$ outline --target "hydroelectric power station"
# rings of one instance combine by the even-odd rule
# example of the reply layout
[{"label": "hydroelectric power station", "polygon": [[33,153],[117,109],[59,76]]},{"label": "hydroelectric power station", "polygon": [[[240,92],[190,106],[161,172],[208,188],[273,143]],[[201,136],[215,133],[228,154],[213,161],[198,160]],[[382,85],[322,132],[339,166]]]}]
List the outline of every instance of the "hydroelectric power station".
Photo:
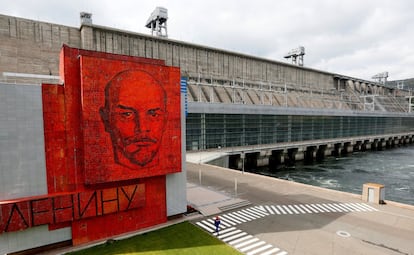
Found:
[{"label": "hydroelectric power station", "polygon": [[[389,87],[382,81],[372,81],[305,67],[303,59],[305,50],[302,46],[289,52],[285,57],[292,58],[292,63],[263,58],[185,42],[168,38],[166,24],[168,15],[165,9],[159,8],[152,13],[146,25],[153,33],[149,35],[100,26],[93,23],[91,14],[82,12],[80,28],[0,15],[0,151],[1,155],[0,202],[26,197],[40,196],[56,190],[56,184],[71,190],[70,197],[87,195],[91,185],[80,191],[76,190],[78,183],[67,183],[68,178],[81,179],[71,172],[59,176],[55,183],[47,183],[45,154],[54,152],[55,159],[69,153],[76,156],[70,158],[62,157],[61,169],[78,162],[80,143],[77,136],[71,136],[74,131],[60,122],[48,123],[44,120],[70,111],[72,120],[77,118],[76,107],[71,108],[76,92],[65,94],[59,71],[59,55],[64,44],[68,47],[79,49],[79,58],[91,59],[97,56],[114,57],[110,54],[118,54],[117,59],[138,57],[142,63],[179,67],[181,82],[181,94],[185,112],[183,138],[182,142],[188,154],[197,151],[210,151],[209,158],[199,158],[200,162],[219,160],[222,165],[237,169],[262,166],[276,167],[281,164],[298,160],[317,160],[331,155],[338,156],[357,151],[388,148],[412,143],[414,138],[414,117],[411,91],[396,87]],[[17,202],[10,206],[9,215],[0,217],[7,225],[0,234],[0,253],[7,253],[60,242],[71,242],[75,225],[55,224],[50,228],[44,225],[17,232],[8,231],[8,226],[14,226],[18,229],[29,225]],[[162,219],[185,212],[186,199],[185,194],[186,178],[184,168],[181,173],[169,173],[155,181],[148,181],[147,188],[156,184],[165,189],[165,212],[157,212]],[[68,144],[66,149],[45,151],[44,126],[49,127],[52,135],[57,129]],[[120,186],[115,182],[92,192],[113,192],[122,190],[126,196],[116,199],[132,200],[129,194],[134,194],[138,186]],[[43,95],[43,100],[50,100],[51,104],[43,106],[41,84],[57,85],[47,92],[56,102]],[[85,226],[78,222],[78,234],[84,234],[87,241],[90,236]],[[129,209],[129,205],[108,217],[115,219]],[[66,208],[62,206],[49,211],[50,215]],[[154,224],[143,220],[137,228]],[[135,211],[146,210],[137,202]],[[98,229],[101,215],[96,214],[98,219],[94,226]],[[36,200],[30,200],[30,205],[44,203]],[[49,106],[45,115],[41,108]],[[20,220],[21,225],[13,224],[14,220]],[[71,56],[71,61],[76,62],[76,56]],[[55,201],[53,197],[43,201]],[[154,191],[153,200],[158,199]],[[72,65],[72,70],[80,67]],[[108,202],[102,198],[102,204]],[[93,94],[88,100],[93,101]],[[35,210],[35,215],[42,213]]]}]

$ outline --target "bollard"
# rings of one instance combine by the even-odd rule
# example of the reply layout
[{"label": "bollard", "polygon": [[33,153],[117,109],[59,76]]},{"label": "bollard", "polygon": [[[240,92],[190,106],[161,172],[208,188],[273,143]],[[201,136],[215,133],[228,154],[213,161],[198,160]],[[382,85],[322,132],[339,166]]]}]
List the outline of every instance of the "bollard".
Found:
[{"label": "bollard", "polygon": [[235,187],[234,185],[235,193],[235,197],[237,197],[237,178],[235,178]]}]

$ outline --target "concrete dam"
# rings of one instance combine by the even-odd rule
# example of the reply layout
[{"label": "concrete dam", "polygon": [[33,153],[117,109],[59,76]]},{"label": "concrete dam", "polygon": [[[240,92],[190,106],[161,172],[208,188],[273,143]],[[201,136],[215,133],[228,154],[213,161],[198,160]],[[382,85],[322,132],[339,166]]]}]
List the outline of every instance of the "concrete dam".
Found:
[{"label": "concrete dam", "polygon": [[[412,95],[410,91],[387,86],[382,83],[273,60],[185,42],[177,40],[125,31],[93,24],[92,19],[81,23],[81,28],[77,28],[1,15],[0,16],[2,46],[0,52],[2,57],[0,82],[16,84],[39,84],[43,82],[58,82],[58,52],[63,44],[84,49],[164,60],[166,64],[180,67],[183,85],[187,93],[186,99],[186,152],[231,148],[232,153],[245,152],[247,162],[256,157],[259,165],[265,162],[283,161],[316,158],[330,154],[338,154],[372,148],[383,148],[411,142],[414,129],[414,118],[411,101]],[[18,76],[22,73],[35,75]],[[300,146],[294,146],[298,143],[304,144]]]},{"label": "concrete dam", "polygon": [[[345,155],[355,151],[379,150],[410,144],[414,138],[414,116],[412,112],[412,95],[410,91],[387,86],[382,83],[259,57],[190,43],[162,37],[126,31],[94,24],[91,19],[81,19],[81,27],[73,27],[9,16],[0,15],[0,146],[2,177],[0,181],[0,201],[48,194],[48,189],[54,190],[54,182],[48,182],[45,157],[44,124],[59,128],[65,125],[44,121],[44,108],[53,116],[66,109],[50,106],[45,108],[42,103],[42,84],[54,85],[57,91],[51,91],[57,102],[74,99],[62,95],[64,86],[59,71],[59,55],[63,45],[82,50],[107,53],[145,58],[144,62],[161,62],[170,67],[177,67],[177,87],[181,86],[181,100],[183,107],[182,138],[181,143],[187,151],[187,160],[195,162],[213,162],[240,170],[263,166],[274,167],[300,160],[312,161],[331,156]],[[54,231],[45,226],[27,231],[0,234],[0,252],[7,253],[55,243],[72,242],[72,228],[66,224],[64,228]],[[186,173],[184,168],[181,175],[169,174],[160,183],[165,190],[166,217],[181,213],[186,204]],[[61,150],[49,150],[59,156],[69,153],[76,154],[80,147],[79,137],[59,130],[70,146]],[[81,118],[82,114],[71,108],[72,118]],[[62,169],[74,162],[63,157]],[[67,175],[62,175],[57,183],[65,183]],[[75,182],[64,188],[76,188],[79,183]],[[69,177],[76,178],[82,176],[68,172]],[[177,203],[184,207],[176,208]]]}]

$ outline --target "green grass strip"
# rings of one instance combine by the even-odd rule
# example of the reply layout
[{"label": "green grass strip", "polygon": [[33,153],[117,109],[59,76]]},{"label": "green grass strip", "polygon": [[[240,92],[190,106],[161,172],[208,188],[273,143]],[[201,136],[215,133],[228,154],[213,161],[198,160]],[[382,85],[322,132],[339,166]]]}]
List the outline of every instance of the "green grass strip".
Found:
[{"label": "green grass strip", "polygon": [[129,254],[152,255],[203,255],[207,254],[222,255],[243,254],[222,242],[216,238],[205,232],[188,222],[181,223],[150,232],[139,235],[126,239],[103,244],[79,251],[68,253],[66,254],[75,255],[88,254],[107,255],[111,254],[124,255]]}]

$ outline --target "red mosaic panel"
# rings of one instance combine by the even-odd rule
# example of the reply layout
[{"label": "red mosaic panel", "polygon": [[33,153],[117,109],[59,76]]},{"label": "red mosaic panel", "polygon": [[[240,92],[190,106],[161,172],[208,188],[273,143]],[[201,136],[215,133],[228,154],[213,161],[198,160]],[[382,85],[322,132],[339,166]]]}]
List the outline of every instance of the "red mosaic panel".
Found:
[{"label": "red mosaic panel", "polygon": [[145,191],[145,203],[144,207],[136,210],[122,211],[97,217],[88,218],[83,220],[72,221],[72,241],[74,245],[90,242],[96,240],[104,239],[112,236],[133,231],[163,223],[167,221],[166,214],[166,204],[165,176],[146,178]]},{"label": "red mosaic panel", "polygon": [[[1,205],[0,233],[21,230],[37,224],[48,224],[50,229],[54,229],[71,225],[73,244],[79,244],[100,239],[158,224],[166,221],[166,199],[165,174],[181,171],[180,90],[179,85],[180,73],[178,68],[164,66],[164,61],[76,49],[63,46],[60,57],[60,75],[64,80],[64,85],[42,85],[44,117],[48,196],[25,201],[12,202]],[[146,130],[134,138],[121,140],[132,130]],[[129,105],[120,98],[134,99],[136,103]],[[125,90],[121,90],[132,82],[140,84],[140,89],[131,85]],[[107,89],[110,96],[105,97],[105,89],[111,81],[114,86]],[[119,160],[122,155],[130,161]],[[114,149],[121,150],[121,154],[116,154]],[[151,128],[142,129],[144,123]],[[128,121],[132,115],[136,121]],[[158,105],[151,105],[151,101],[155,101]],[[149,130],[156,130],[155,135]],[[115,83],[117,79],[124,82]]]},{"label": "red mosaic panel", "polygon": [[181,165],[181,158],[179,154],[181,147],[180,106],[180,92],[178,72],[173,68],[127,61],[121,61],[85,56],[80,56],[81,67],[82,119],[84,151],[85,182],[89,184],[100,183],[152,176],[163,175],[180,171]]},{"label": "red mosaic panel", "polygon": [[[151,208],[154,204],[163,208],[162,204],[158,204],[164,199],[163,196],[154,191],[153,185],[162,185],[164,176],[158,177],[158,182],[150,179],[146,180],[149,192],[146,192],[147,185],[143,183],[87,191],[75,192],[54,195],[50,194],[41,196],[31,197],[0,202],[0,233],[17,231],[36,226],[49,224],[55,227],[70,226],[71,222],[81,220],[86,222],[92,218],[100,217],[108,215],[126,212],[127,215],[135,213],[126,211],[135,210],[144,213],[148,208],[140,209],[144,207],[147,199],[153,198],[157,201],[147,203]],[[164,219],[165,215],[159,214],[155,216]],[[118,231],[122,231],[121,227]],[[161,210],[161,213],[165,212]]]}]

